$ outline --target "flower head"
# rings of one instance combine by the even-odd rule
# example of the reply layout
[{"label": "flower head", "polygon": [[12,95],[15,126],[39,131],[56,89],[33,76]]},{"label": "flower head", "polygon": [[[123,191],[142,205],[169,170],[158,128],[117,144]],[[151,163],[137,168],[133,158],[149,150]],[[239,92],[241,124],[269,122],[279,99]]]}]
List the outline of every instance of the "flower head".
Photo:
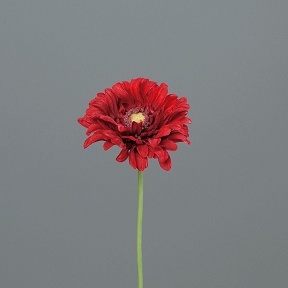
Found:
[{"label": "flower head", "polygon": [[90,101],[89,106],[84,117],[78,119],[78,122],[88,129],[86,133],[88,137],[84,143],[84,148],[98,141],[105,141],[103,147],[105,151],[115,145],[119,146],[122,149],[116,159],[118,162],[122,162],[129,158],[129,162],[132,167],[141,171],[148,167],[148,158],[153,158],[158,159],[160,166],[167,171],[171,169],[172,163],[168,151],[176,151],[178,147],[176,142],[183,142],[190,144],[187,124],[191,124],[193,122],[186,116],[190,107],[185,97],[179,98],[174,94],[168,94],[168,86],[164,83],[159,85],[155,82],[144,78],[135,78],[129,82],[125,81],[114,84],[111,88],[106,88],[104,93],[98,93],[94,99]]}]

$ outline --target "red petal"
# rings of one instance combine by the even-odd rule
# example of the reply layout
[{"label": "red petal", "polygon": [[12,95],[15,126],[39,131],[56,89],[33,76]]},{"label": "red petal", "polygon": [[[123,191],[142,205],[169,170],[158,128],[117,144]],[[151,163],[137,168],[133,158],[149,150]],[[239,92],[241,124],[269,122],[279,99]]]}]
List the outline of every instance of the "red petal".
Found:
[{"label": "red petal", "polygon": [[136,148],[139,154],[143,157],[147,157],[148,153],[148,146],[145,144],[141,145],[136,146]]},{"label": "red petal", "polygon": [[154,155],[154,151],[153,151],[149,149],[148,154],[148,158],[152,158]]},{"label": "red petal", "polygon": [[98,129],[102,127],[99,127],[98,123],[95,124],[93,124],[89,125],[88,130],[87,128],[86,135],[88,136],[93,132]]},{"label": "red petal", "polygon": [[142,124],[140,123],[138,123],[134,121],[132,123],[131,131],[133,135],[137,134],[139,136],[141,134]]},{"label": "red petal", "polygon": [[94,134],[86,139],[84,143],[84,148],[86,148],[92,144],[98,141],[103,140],[104,140],[104,138],[102,134],[100,134],[94,133]]},{"label": "red petal", "polygon": [[116,96],[114,94],[112,89],[108,88],[106,88],[105,91],[106,96],[105,100],[106,100],[109,106],[110,110],[114,116],[117,116],[118,114],[118,109],[116,101]]},{"label": "red petal", "polygon": [[126,89],[125,90],[125,86],[121,83],[116,83],[116,84],[112,86],[112,89],[115,94],[119,98],[124,102],[127,103],[129,103],[130,98],[131,98],[128,93]]},{"label": "red petal", "polygon": [[113,146],[116,144],[114,144],[109,140],[105,142],[104,141],[103,148],[105,151],[109,149]]},{"label": "red petal", "polygon": [[165,113],[171,113],[173,110],[178,97],[178,96],[174,94],[171,94],[167,95],[167,96],[165,100],[165,110],[164,108]]},{"label": "red petal", "polygon": [[102,132],[106,137],[111,138],[117,137],[117,133],[111,129],[105,129],[104,131],[104,128]]},{"label": "red petal", "polygon": [[167,171],[169,171],[171,169],[172,165],[171,159],[169,155],[167,159],[168,160],[163,161],[165,162],[160,162],[159,160],[159,163],[160,167]]},{"label": "red petal", "polygon": [[135,152],[135,156],[138,170],[141,171],[142,171],[148,167],[148,161],[147,157],[142,157],[136,150]]},{"label": "red petal", "polygon": [[157,134],[156,133],[155,137],[159,138],[157,137],[162,137],[166,136],[170,134],[171,130],[168,126],[165,126],[161,127]]},{"label": "red petal", "polygon": [[167,138],[174,141],[175,142],[185,142],[187,139],[187,137],[181,133],[175,132],[177,133],[170,134]]},{"label": "red petal", "polygon": [[82,118],[79,118],[78,121],[78,123],[86,128],[88,128],[91,123],[86,120],[89,120],[85,117],[86,115]]},{"label": "red petal", "polygon": [[87,111],[87,116],[88,114],[91,119],[96,119],[100,117],[100,116],[105,114],[107,112],[105,112],[98,108],[96,108],[92,107],[94,108],[89,108],[89,111]]},{"label": "red petal", "polygon": [[105,115],[101,115],[99,118],[104,121],[106,121],[115,125],[117,125],[117,123],[109,116]]},{"label": "red petal", "polygon": [[122,148],[123,148],[124,144],[122,139],[112,130],[103,130],[102,132],[104,136],[107,136],[101,140],[109,140],[116,145]]},{"label": "red petal", "polygon": [[156,87],[157,83],[149,80],[147,79],[143,79],[142,83],[140,85],[140,89],[142,96],[145,99],[146,98],[148,93],[152,88]]},{"label": "red petal", "polygon": [[110,141],[121,148],[125,147],[124,146],[124,144],[121,138],[119,137],[114,137],[110,139]]},{"label": "red petal", "polygon": [[120,133],[127,132],[131,131],[130,130],[130,128],[125,126],[121,124],[117,124],[117,128]]},{"label": "red petal", "polygon": [[116,159],[118,162],[124,162],[128,157],[129,155],[128,150],[125,146],[125,148],[123,148],[119,154]]},{"label": "red petal", "polygon": [[191,124],[192,124],[192,120],[190,118],[186,117],[185,116],[184,123]]},{"label": "red petal", "polygon": [[155,110],[159,109],[162,105],[165,100],[168,93],[168,88],[167,84],[163,83],[162,83],[157,90],[158,90],[157,93],[156,101],[153,103],[152,104]]},{"label": "red petal", "polygon": [[[157,158],[162,162],[165,161],[168,157],[169,156],[168,152],[164,150],[160,147],[156,147],[155,146],[154,151],[152,150],[155,154],[155,155],[152,157]],[[155,156],[156,154],[156,157],[153,157]]]},{"label": "red petal", "polygon": [[136,169],[137,168],[137,164],[136,160],[135,151],[134,152],[135,147],[134,147],[130,150],[129,157],[129,163],[132,167],[132,168]]},{"label": "red petal", "polygon": [[130,83],[130,90],[135,100],[139,100],[137,101],[141,102],[143,101],[142,96],[141,96],[139,87],[140,83],[142,80],[142,78],[134,78],[136,79],[132,79]]},{"label": "red petal", "polygon": [[148,141],[151,147],[157,147],[161,141],[161,139],[159,138],[148,138]]},{"label": "red petal", "polygon": [[89,107],[92,109],[96,108],[95,107],[103,111],[104,114],[108,114],[111,110],[106,100],[107,97],[106,94],[102,93],[98,93],[95,99],[91,100],[89,104]]},{"label": "red petal", "polygon": [[178,148],[177,144],[171,140],[167,139],[165,139],[161,141],[160,146],[164,149],[174,151],[176,151]]}]

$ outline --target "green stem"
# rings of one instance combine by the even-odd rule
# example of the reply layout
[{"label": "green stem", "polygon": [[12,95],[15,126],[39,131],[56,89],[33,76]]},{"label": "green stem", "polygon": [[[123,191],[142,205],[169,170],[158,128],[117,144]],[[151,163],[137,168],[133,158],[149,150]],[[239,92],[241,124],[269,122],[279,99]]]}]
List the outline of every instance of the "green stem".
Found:
[{"label": "green stem", "polygon": [[138,278],[138,288],[143,288],[143,279],[142,260],[142,228],[143,208],[143,172],[142,172],[138,170],[138,210],[137,229],[137,258]]}]

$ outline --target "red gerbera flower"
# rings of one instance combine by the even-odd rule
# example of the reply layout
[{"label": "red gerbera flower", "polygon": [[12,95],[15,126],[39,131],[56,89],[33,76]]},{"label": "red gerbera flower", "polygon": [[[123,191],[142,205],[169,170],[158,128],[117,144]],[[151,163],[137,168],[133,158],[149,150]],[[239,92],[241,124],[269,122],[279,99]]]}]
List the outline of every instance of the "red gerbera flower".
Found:
[{"label": "red gerbera flower", "polygon": [[148,158],[157,158],[161,167],[166,170],[170,170],[172,165],[170,156],[167,151],[176,151],[178,147],[176,142],[183,142],[190,144],[187,124],[191,124],[193,122],[186,116],[190,107],[185,97],[179,98],[174,94],[168,94],[168,86],[164,83],[157,85],[157,83],[144,78],[136,78],[129,82],[125,81],[117,83],[110,88],[106,88],[104,93],[98,93],[96,97],[90,101],[89,106],[84,117],[78,119],[78,122],[88,129],[86,133],[88,137],[84,143],[84,149],[93,143],[99,141],[105,141],[103,148],[107,150],[116,144],[122,149],[116,159],[119,162],[124,162],[129,156],[129,162],[132,167],[141,171],[148,167]]}]

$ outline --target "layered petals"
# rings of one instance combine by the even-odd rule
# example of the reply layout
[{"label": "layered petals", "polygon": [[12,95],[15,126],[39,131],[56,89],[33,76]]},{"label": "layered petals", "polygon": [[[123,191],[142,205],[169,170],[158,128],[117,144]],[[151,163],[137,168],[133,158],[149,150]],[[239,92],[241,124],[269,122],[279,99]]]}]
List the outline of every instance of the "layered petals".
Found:
[{"label": "layered petals", "polygon": [[155,82],[145,78],[136,78],[129,81],[125,81],[114,84],[111,88],[106,88],[103,93],[98,93],[95,98],[91,100],[84,116],[77,121],[87,129],[86,133],[88,137],[84,143],[84,149],[97,141],[105,141],[102,149],[107,150],[115,145],[122,148],[116,159],[119,163],[128,160],[131,167],[140,171],[144,171],[148,166],[148,159],[158,159],[160,167],[168,171],[172,168],[172,163],[168,151],[176,151],[179,146],[175,143],[182,142],[190,144],[187,124],[191,124],[192,120],[186,116],[190,107],[185,97],[180,98],[175,94],[168,94],[168,86],[164,83],[159,85]]}]

